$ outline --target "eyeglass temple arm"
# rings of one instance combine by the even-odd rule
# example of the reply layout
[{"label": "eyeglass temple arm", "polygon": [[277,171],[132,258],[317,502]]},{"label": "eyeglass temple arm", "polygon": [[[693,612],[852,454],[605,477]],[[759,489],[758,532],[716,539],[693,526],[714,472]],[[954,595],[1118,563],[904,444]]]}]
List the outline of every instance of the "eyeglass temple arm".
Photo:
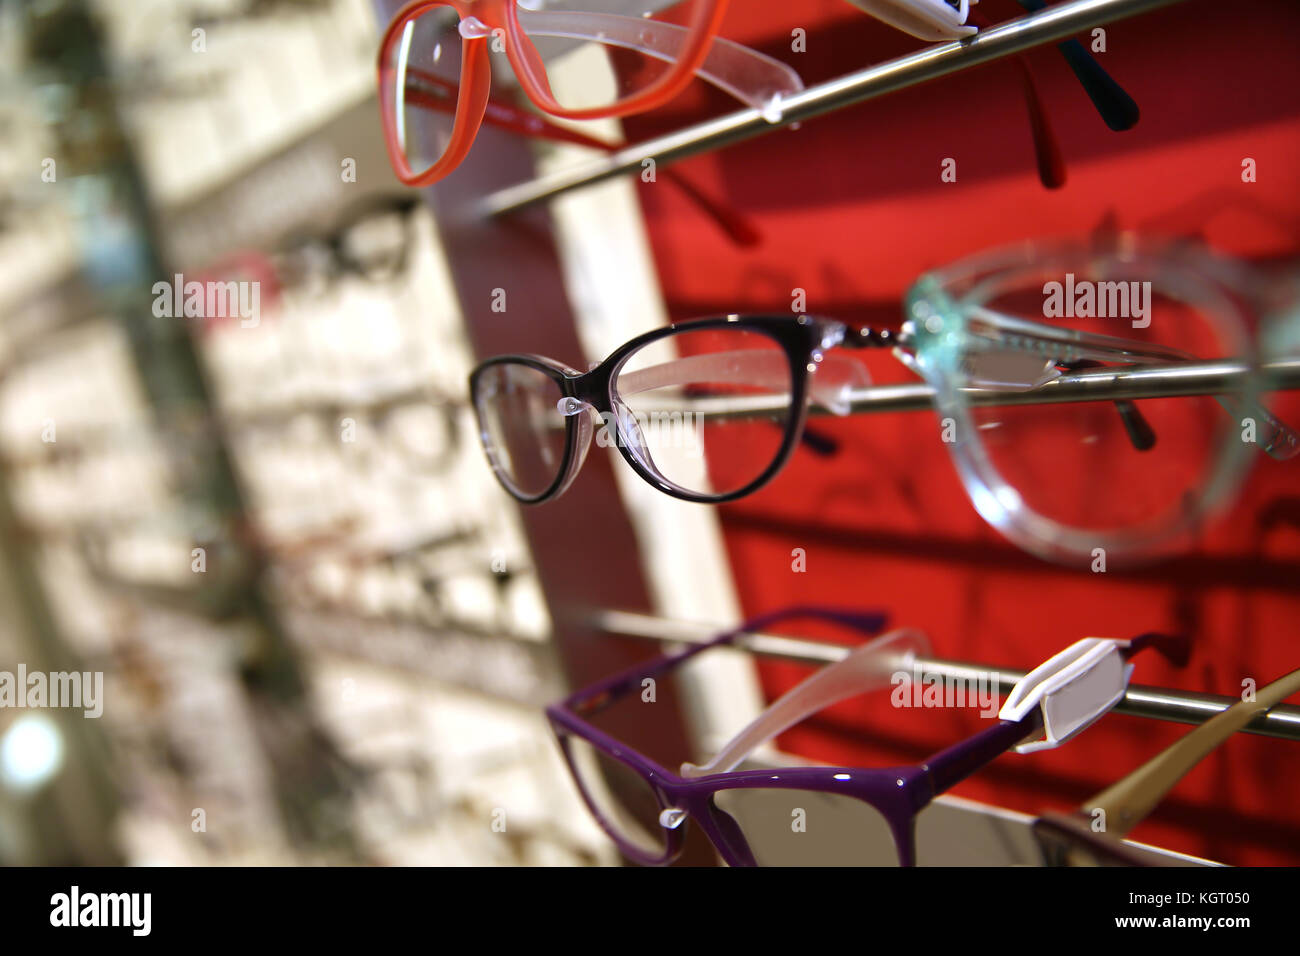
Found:
[{"label": "eyeglass temple arm", "polygon": [[782,696],[739,732],[708,762],[702,765],[682,764],[682,777],[690,778],[731,771],[755,750],[781,733],[812,715],[838,702],[894,683],[894,674],[903,673],[911,680],[915,658],[930,654],[929,641],[923,633],[914,629],[899,629],[852,650],[846,657],[819,670]]},{"label": "eyeglass temple arm", "polygon": [[[1021,52],[1014,57],[1028,112],[1038,174],[1041,184],[1048,189],[1059,189],[1066,183],[1066,168],[1058,140],[1053,131],[1050,120],[1042,102],[1028,57]],[[967,21],[983,30],[992,25],[972,8],[968,14]]]},{"label": "eyeglass temple arm", "polygon": [[[1197,357],[1181,350],[1145,343],[1119,337],[1062,329],[981,307],[970,309],[970,316],[978,322],[986,322],[994,328],[1007,346],[1049,355],[1048,346],[1055,346],[1057,358],[1064,364],[1085,360],[1132,363],[1134,359],[1170,364],[1192,361]],[[1287,460],[1300,453],[1300,436],[1257,402],[1240,403],[1231,397],[1216,396],[1216,401],[1236,420],[1242,415],[1255,420],[1260,448],[1276,460]]]},{"label": "eyeglass temple arm", "polygon": [[1042,102],[1028,57],[1018,53],[1015,60],[1028,113],[1038,173],[1042,185],[1049,189],[1058,189],[1064,186],[1067,178],[1065,163],[1058,139],[1055,135],[1046,109]]},{"label": "eyeglass temple arm", "polygon": [[[1148,451],[1156,445],[1155,431],[1133,401],[1127,400],[1117,400],[1115,404],[1131,444],[1137,451]],[[1030,338],[1036,345],[1040,339],[1038,328],[1045,335],[1055,331],[1052,327],[1024,321],[984,308],[971,309],[971,315],[984,320],[998,329],[998,335],[1005,339],[1007,335],[1002,330],[1004,326],[1013,325],[1017,330],[1017,339]],[[1102,363],[1090,358],[1080,358],[1072,361],[1054,360],[1054,364],[1069,370],[1102,367]],[[1062,346],[1062,350],[1073,348],[1068,340]]]},{"label": "eyeglass temple arm", "polygon": [[1186,666],[1190,659],[1191,641],[1184,634],[1169,634],[1161,632],[1146,632],[1129,640],[1128,645],[1120,650],[1122,657],[1127,661],[1143,650],[1149,648],[1153,649],[1173,665],[1180,667]]},{"label": "eyeglass temple arm", "polygon": [[[789,367],[785,357],[755,349],[684,358],[621,375],[618,381],[620,393],[629,394],[665,387],[688,386],[705,382],[749,385],[779,391],[789,387]],[[870,378],[865,366],[841,356],[827,355],[819,362],[810,386],[812,400],[837,415],[846,415],[850,412],[849,390],[870,386]],[[831,456],[839,451],[839,443],[833,437],[805,426],[800,435],[800,443],[819,456]]]},{"label": "eyeglass temple arm", "polygon": [[[687,356],[633,371],[620,373],[617,380],[617,392],[627,396],[662,388],[715,384],[745,385],[778,393],[791,389],[791,364],[785,353],[766,349],[738,349],[729,351]],[[870,386],[870,378],[864,365],[845,357],[826,355],[810,378],[809,389],[812,399],[835,414],[846,415],[849,411],[849,390]]]},{"label": "eyeglass temple arm", "polygon": [[[548,121],[537,114],[494,99],[489,99],[483,119],[487,125],[528,137],[571,144],[613,153],[622,147]],[[758,229],[741,213],[713,200],[686,177],[668,167],[662,170],[665,179],[676,187],[706,215],[713,220],[732,241],[741,246],[754,246],[762,239]],[[429,110],[450,114],[455,113],[458,91],[456,84],[422,70],[407,68],[406,102]],[[436,90],[441,90],[447,95],[430,94],[421,84]]]},{"label": "eyeglass temple arm", "polygon": [[772,625],[788,619],[805,618],[822,620],[855,630],[865,635],[875,635],[887,624],[888,616],[885,612],[844,610],[825,608],[798,606],[783,609],[759,616],[706,642],[695,645],[675,654],[668,654],[637,664],[576,693],[564,701],[564,705],[581,715],[589,715],[597,712],[628,692],[641,687],[642,680],[662,674],[677,667],[706,650],[729,645],[749,634],[758,632]]},{"label": "eyeglass temple arm", "polygon": [[[1105,123],[1113,131],[1125,131],[1136,125],[1140,116],[1139,107],[1132,98],[1097,61],[1078,40],[1071,38],[1058,44],[1058,48]],[[1044,0],[1017,0],[1021,7],[1030,12],[1038,12],[1048,7]]]},{"label": "eyeglass temple arm", "polygon": [[[528,36],[567,39],[634,50],[650,58],[669,63],[676,62],[691,37],[691,29],[667,22],[609,13],[557,11],[527,11],[519,9],[518,22]],[[697,76],[773,120],[779,120],[780,101],[803,90],[804,83],[792,68],[778,60],[722,37],[715,37],[704,61],[696,71]]]},{"label": "eyeglass temple arm", "polygon": [[[1134,401],[1126,399],[1119,399],[1114,402],[1132,446],[1139,451],[1147,451],[1154,447],[1157,440],[1155,432],[1149,422],[1139,409]],[[1060,363],[1061,368],[1071,371],[1106,367],[1102,363],[1088,358],[1067,363]]]},{"label": "eyeglass temple arm", "polygon": [[999,720],[996,724],[968,739],[958,742],[932,756],[922,765],[931,783],[931,796],[946,792],[958,783],[984,767],[1026,739],[1037,735],[1043,724],[1041,708],[1035,708],[1019,720]]},{"label": "eyeglass temple arm", "polygon": [[1248,725],[1257,715],[1270,709],[1300,690],[1300,670],[1296,670],[1257,691],[1254,700],[1238,702],[1205,722],[1119,782],[1085,802],[1079,810],[1085,815],[1093,815],[1098,810],[1104,811],[1105,832],[1116,838],[1123,838],[1146,817],[1175,785],[1203,759],[1234,733]]}]

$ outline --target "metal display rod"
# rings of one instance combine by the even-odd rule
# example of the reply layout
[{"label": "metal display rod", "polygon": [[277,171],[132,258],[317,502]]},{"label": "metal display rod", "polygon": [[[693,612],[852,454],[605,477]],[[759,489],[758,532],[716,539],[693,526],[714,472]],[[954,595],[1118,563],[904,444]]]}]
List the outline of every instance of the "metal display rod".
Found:
[{"label": "metal display rod", "polygon": [[[1252,371],[1245,365],[1232,359],[1207,362],[1179,363],[1129,368],[1087,370],[1063,374],[1043,384],[1023,390],[968,388],[959,391],[971,406],[1013,406],[1231,394],[1245,389],[1244,379]],[[849,414],[925,410],[935,408],[935,389],[924,381],[849,389],[846,395]],[[786,412],[789,397],[781,395],[749,395],[691,399],[674,409],[665,401],[661,410],[688,410],[717,419],[759,417]],[[1259,391],[1300,389],[1300,357],[1263,363],[1254,370]],[[816,403],[809,408],[812,415],[834,414]]]},{"label": "metal display rod", "polygon": [[[1238,701],[1234,698],[1130,684],[1123,699],[1114,708],[1115,712],[1185,724],[1201,724]],[[689,644],[705,643],[725,629],[717,626],[669,620],[651,615],[606,610],[595,617],[596,626],[611,635]],[[846,656],[852,647],[805,639],[766,634],[750,634],[741,638],[737,646],[757,655],[814,664],[834,663]],[[1000,695],[1005,696],[1027,672],[978,664],[932,659],[918,659],[914,667],[924,676],[935,675],[954,680],[992,677],[997,681]],[[1300,741],[1300,707],[1280,705],[1256,717],[1242,732]]]},{"label": "metal display rod", "polygon": [[506,214],[554,198],[562,193],[640,168],[646,158],[664,164],[748,139],[883,95],[1091,30],[1095,27],[1163,7],[1180,0],[1070,0],[999,25],[966,40],[941,43],[803,90],[782,103],[780,120],[772,122],[756,109],[746,109],[620,150],[615,153],[491,193],[481,201],[479,208],[486,217]]},{"label": "metal display rod", "polygon": [[[976,406],[1004,406],[1217,395],[1236,391],[1250,371],[1240,363],[1231,360],[1197,363],[1181,363],[1125,369],[1090,370],[1065,374],[1032,389],[1018,392],[987,389],[961,389],[969,403]],[[934,407],[934,390],[926,383],[857,389],[850,392],[850,411],[856,412],[930,409]],[[1257,370],[1261,390],[1300,388],[1300,358],[1262,363]]]}]

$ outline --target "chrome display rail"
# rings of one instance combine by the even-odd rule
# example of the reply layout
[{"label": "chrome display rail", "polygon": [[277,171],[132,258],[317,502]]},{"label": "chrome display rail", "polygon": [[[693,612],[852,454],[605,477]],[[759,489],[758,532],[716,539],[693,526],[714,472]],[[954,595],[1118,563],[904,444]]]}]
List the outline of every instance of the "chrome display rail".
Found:
[{"label": "chrome display rail", "polygon": [[[1119,713],[1186,724],[1200,724],[1236,703],[1236,698],[1131,684],[1114,710]],[[675,621],[651,615],[617,611],[602,611],[595,616],[598,628],[610,635],[684,644],[702,644],[726,629],[721,626]],[[842,660],[852,647],[807,639],[767,634],[750,634],[740,637],[736,646],[759,656],[820,665]],[[946,680],[972,680],[978,678],[995,681],[1000,695],[1005,696],[1027,672],[994,666],[937,659],[917,659],[913,668],[923,676],[936,675]],[[1300,707],[1280,705],[1256,717],[1242,732],[1300,741]]]},{"label": "chrome display rail", "polygon": [[[1224,360],[1069,372],[1037,387],[1020,390],[967,388],[959,390],[969,406],[1013,406],[1198,396],[1228,394],[1245,390],[1251,370],[1238,361]],[[717,397],[695,397],[678,401],[655,397],[653,405],[639,410],[670,413],[688,411],[711,418],[733,419],[784,414],[788,407],[788,395],[749,395]],[[849,389],[846,397],[849,414],[926,410],[935,408],[936,390],[924,381]],[[1300,356],[1264,363],[1252,371],[1258,378],[1255,386],[1261,391],[1300,389]],[[810,409],[811,415],[830,415],[834,412],[815,404]]]}]

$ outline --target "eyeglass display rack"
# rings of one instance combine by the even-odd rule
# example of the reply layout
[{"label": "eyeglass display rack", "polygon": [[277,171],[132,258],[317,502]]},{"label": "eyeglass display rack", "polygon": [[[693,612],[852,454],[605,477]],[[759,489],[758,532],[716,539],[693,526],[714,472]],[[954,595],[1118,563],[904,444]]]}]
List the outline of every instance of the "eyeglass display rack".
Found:
[{"label": "eyeglass display rack", "polygon": [[[539,169],[525,143],[488,129],[453,181],[425,189],[436,214],[449,270],[475,352],[480,359],[508,352],[599,358],[615,344],[646,327],[633,322],[621,339],[609,327],[628,299],[601,282],[599,244],[615,245],[621,255],[645,256],[639,241],[620,235],[626,200],[608,181],[641,171],[648,160],[664,165],[761,136],[938,78],[1170,5],[1169,0],[1071,0],[990,28],[964,43],[943,43],[809,88],[786,103],[776,124],[752,109],[728,114],[594,158],[579,153]],[[571,686],[582,686],[646,654],[628,635],[657,640],[686,640],[672,619],[738,621],[736,593],[715,583],[730,574],[715,519],[707,514],[655,509],[655,502],[611,472],[602,455],[592,455],[579,489],[542,507],[522,510],[522,519],[553,621],[553,641]],[[1134,686],[1119,711],[1180,723],[1196,723],[1224,707],[1230,698]],[[932,397],[926,384],[877,386],[855,393],[854,411],[928,409]],[[678,749],[683,728],[644,724],[611,729],[642,750]],[[1130,384],[1120,372],[1109,386],[1128,397],[1170,394],[1170,383],[1158,375]],[[1252,732],[1296,740],[1296,708],[1287,708],[1256,724]],[[689,702],[686,732],[698,746],[711,735],[704,699]],[[493,308],[493,292],[502,289],[529,302],[527,322]],[[1300,382],[1295,361],[1285,361],[1270,368],[1274,387],[1289,388]],[[698,549],[675,548],[655,522],[670,522],[685,540],[712,544]],[[1239,370],[1205,366],[1199,389]],[[951,813],[986,813],[979,805],[959,800]],[[828,659],[805,646],[793,656],[808,662]],[[693,578],[709,581],[714,590],[707,595],[683,582]],[[579,221],[599,235],[586,244],[576,235]],[[706,862],[709,852],[696,847],[685,861]],[[391,15],[399,4],[379,1],[380,19]],[[739,718],[734,714],[713,716],[733,728]],[[1068,376],[1059,383],[1062,400],[1073,386]],[[1284,571],[1265,577],[1277,585]],[[698,637],[706,628],[688,627]],[[1053,401],[1052,395],[1025,399]]]},{"label": "eyeglass display rack", "polygon": [[[1140,685],[1130,685],[1114,712],[1195,725],[1235,704],[1236,698],[1208,695]],[[602,627],[609,635],[640,638],[670,644],[701,644],[713,637],[721,627],[669,620],[657,616],[608,611],[598,617]],[[845,646],[767,633],[756,633],[747,636],[739,645],[753,655],[822,666],[843,659],[848,652]],[[950,679],[962,679],[977,674],[995,674],[999,694],[1005,696],[1027,672],[983,663],[922,659],[916,662],[917,673],[923,678],[933,675]],[[1243,731],[1287,740],[1300,741],[1300,707],[1281,705],[1257,716]]]},{"label": "eyeglass display rack", "polygon": [[[628,317],[628,299],[658,285],[638,232],[640,214],[625,182],[609,181],[653,158],[662,164],[697,155],[1163,6],[1171,0],[1073,0],[990,29],[966,44],[944,44],[810,88],[789,104],[779,125],[748,112],[723,117],[597,160],[561,149],[540,167],[523,142],[490,129],[454,181],[425,191],[438,223],[437,252],[446,262],[431,281],[448,283],[475,357],[522,351],[595,358],[632,328],[664,319],[650,307]],[[704,631],[681,621],[735,622],[741,607],[717,519],[703,508],[691,514],[657,500],[613,471],[604,455],[592,455],[579,488],[555,503],[519,512],[531,558],[521,570],[539,583],[549,619],[550,643],[512,637],[499,625],[442,627],[325,603],[304,609],[276,608],[276,618],[303,661],[304,678],[319,698],[349,681],[398,696],[413,708],[461,687],[467,714],[488,698],[529,713],[559,693],[560,672],[572,687],[590,682],[645,655],[645,638],[686,642]],[[241,163],[195,201],[160,210],[157,253],[178,266],[206,261],[233,247],[271,250],[301,223],[283,222],[266,232],[238,234],[251,221],[230,212],[258,201],[249,167]],[[700,678],[689,699],[664,701],[669,719],[616,728],[646,750],[696,749],[761,704],[752,666],[744,658]],[[335,137],[308,132],[265,161],[282,184],[285,169],[336,163],[344,146],[363,172],[357,192],[390,188],[372,96],[366,93],[344,107]],[[204,647],[231,640],[230,629],[131,591],[130,582],[112,581],[109,589],[141,606],[148,631],[181,635],[180,665],[207,674]],[[328,701],[316,709],[348,758],[358,760],[404,718],[401,706],[379,710],[369,737],[362,711]],[[1120,711],[1184,723],[1206,718],[1224,703],[1222,698],[1134,686]],[[956,798],[940,802],[950,834],[1025,829],[1017,815]],[[928,392],[919,386],[883,386],[857,395],[857,410],[928,408]],[[432,803],[437,812],[480,825],[494,802],[479,795]],[[1277,708],[1253,731],[1296,740],[1296,708]],[[348,790],[363,816],[393,812],[379,785]],[[779,645],[778,656],[807,663],[833,659],[833,651],[805,642]],[[591,843],[575,839],[563,858],[608,863],[612,856],[597,834]],[[613,242],[632,276],[603,274],[599,245]],[[535,861],[549,834],[524,833],[516,862]],[[419,754],[399,745],[380,749],[392,767],[418,764]],[[220,708],[195,706],[187,718],[190,729],[214,723]],[[554,753],[515,764],[540,777],[554,770]],[[527,301],[527,318],[493,307],[502,288],[513,302]],[[466,859],[491,859],[500,850],[445,846]],[[714,863],[706,845],[691,845],[684,862]],[[710,681],[726,686],[737,703],[711,701]],[[482,762],[509,765],[517,755],[507,746]],[[68,347],[61,335],[36,349],[42,355]],[[332,203],[302,211],[304,221],[339,208]],[[218,406],[200,415],[209,425],[226,421]],[[1295,382],[1293,366],[1278,367],[1279,383]],[[177,437],[149,422],[143,428],[166,441]],[[236,776],[229,766],[210,770],[218,781]],[[379,0],[381,22],[397,4]],[[510,537],[498,529],[487,543],[496,546]],[[1027,842],[1023,854],[999,862],[1030,862]],[[579,236],[575,223],[602,224]],[[228,441],[221,427],[213,429],[218,446]],[[553,814],[570,819],[576,803]],[[932,661],[935,668],[974,666]],[[461,561],[484,561],[480,549]],[[476,476],[491,482],[480,460]],[[231,792],[230,805],[249,798]],[[284,556],[270,554],[274,571]]]}]

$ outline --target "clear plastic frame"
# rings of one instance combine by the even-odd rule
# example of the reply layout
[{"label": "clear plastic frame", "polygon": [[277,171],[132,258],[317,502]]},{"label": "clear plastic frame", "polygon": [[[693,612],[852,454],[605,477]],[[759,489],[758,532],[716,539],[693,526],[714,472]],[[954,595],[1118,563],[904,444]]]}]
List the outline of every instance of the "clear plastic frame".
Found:
[{"label": "clear plastic frame", "polygon": [[[1027,243],[967,260],[921,277],[907,294],[900,357],[934,387],[937,415],[950,427],[949,451],[974,505],[985,520],[1023,548],[1048,559],[1072,563],[1103,558],[1142,559],[1179,547],[1230,500],[1254,454],[1261,450],[1281,459],[1294,455],[1294,432],[1258,402],[1258,365],[1252,332],[1260,280],[1238,265],[1186,244],[1115,237],[1087,242]],[[1053,379],[1072,372],[1106,386],[1114,372],[1154,371],[1218,359],[1239,373],[1213,395],[1182,395],[1172,386],[1164,397],[1066,402],[992,410],[980,400],[992,391],[1050,388]],[[1074,472],[1090,469],[1087,482]]]}]

